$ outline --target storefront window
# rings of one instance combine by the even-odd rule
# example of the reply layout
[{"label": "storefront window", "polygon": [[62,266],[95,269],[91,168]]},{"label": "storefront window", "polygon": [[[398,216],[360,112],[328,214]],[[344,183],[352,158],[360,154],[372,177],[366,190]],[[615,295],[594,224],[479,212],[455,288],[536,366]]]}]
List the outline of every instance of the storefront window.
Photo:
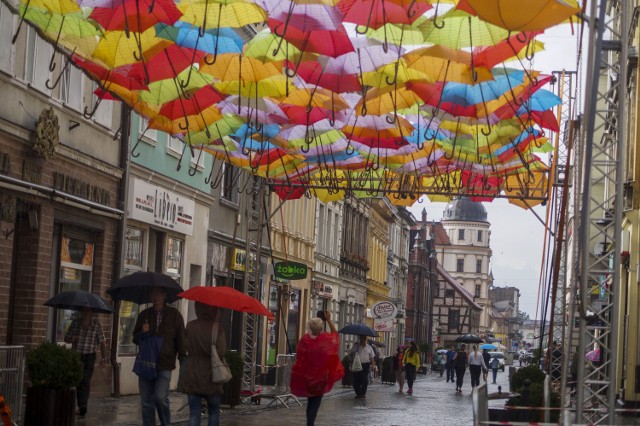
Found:
[{"label": "storefront window", "polygon": [[182,260],[184,241],[180,239],[173,237],[167,237],[167,253],[165,265],[165,273],[175,279],[179,284],[182,268]]},{"label": "storefront window", "polygon": [[[133,302],[125,301],[121,301],[120,305],[118,337],[119,351],[119,355],[132,355],[136,353],[136,348],[132,341],[132,334],[139,310],[139,306]],[[145,235],[144,230],[132,227],[128,227],[126,233],[124,260],[124,271],[123,275],[126,276],[138,271],[142,271],[144,263],[143,258],[145,239]]]},{"label": "storefront window", "polygon": [[293,350],[297,347],[298,339],[299,328],[300,310],[300,297],[301,293],[300,290],[292,289],[289,293],[289,307],[288,322],[287,335],[289,343],[289,347]]},{"label": "storefront window", "polygon": [[[68,236],[61,237],[60,262],[60,267],[58,292],[74,290],[80,290],[91,291],[92,269],[93,263],[94,243]],[[56,315],[56,329],[55,333],[56,341],[63,341],[68,326],[78,313],[71,310],[57,310]]]}]

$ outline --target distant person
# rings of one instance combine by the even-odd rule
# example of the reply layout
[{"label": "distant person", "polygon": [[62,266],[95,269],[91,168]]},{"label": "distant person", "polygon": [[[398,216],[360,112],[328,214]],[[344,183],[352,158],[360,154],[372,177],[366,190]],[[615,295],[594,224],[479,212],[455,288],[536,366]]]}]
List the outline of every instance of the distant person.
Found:
[{"label": "distant person", "polygon": [[81,310],[81,316],[72,321],[65,335],[64,342],[72,344],[72,348],[80,354],[80,358],[83,365],[83,376],[81,381],[76,387],[76,396],[78,408],[77,414],[81,416],[85,416],[87,412],[88,401],[90,393],[90,386],[96,360],[96,349],[99,345],[101,352],[100,366],[107,362],[105,337],[100,323],[96,319],[92,318],[92,311],[86,307]]},{"label": "distant person", "polygon": [[466,345],[462,344],[459,351],[457,351],[454,357],[453,361],[455,370],[456,378],[456,392],[462,393],[462,388],[464,376],[468,363],[468,355],[466,351]]},{"label": "distant person", "polygon": [[199,302],[195,302],[196,319],[189,322],[186,326],[186,345],[188,352],[188,357],[185,365],[181,370],[181,376],[179,382],[179,391],[187,394],[190,415],[189,420],[189,426],[197,426],[201,425],[202,407],[202,399],[205,399],[208,413],[207,426],[219,426],[220,405],[223,388],[223,384],[217,384],[212,382],[211,361],[213,338],[212,333],[214,324],[217,324],[216,351],[220,359],[224,359],[227,347],[225,330],[220,322],[216,322],[217,308]]},{"label": "distant person", "polygon": [[455,380],[455,367],[453,361],[456,353],[455,349],[452,345],[451,348],[447,351],[446,356],[447,364],[446,362],[447,374],[447,382],[451,381],[452,382],[456,381]]},{"label": "distant person", "polygon": [[398,346],[397,351],[393,358],[392,362],[392,366],[395,376],[396,380],[399,385],[399,393],[403,393],[404,383],[405,385],[406,374],[404,365],[403,360],[405,347],[401,345],[402,346]]},{"label": "distant person", "polygon": [[330,332],[324,332],[324,323],[322,318],[312,318],[307,323],[308,332],[301,338],[296,351],[296,358],[291,371],[291,390],[294,395],[307,398],[307,407],[306,412],[307,426],[313,426],[322,401],[323,395],[331,390],[335,382],[341,379],[344,374],[344,369],[338,355],[339,345],[339,337],[335,327],[330,318],[330,312],[326,311],[322,315],[330,328]]},{"label": "distant person", "polygon": [[484,361],[484,359],[481,352],[478,352],[477,345],[473,345],[471,353],[469,355],[468,362],[471,379],[471,385],[472,389],[480,385],[480,376],[483,371],[487,370],[487,366]]},{"label": "distant person", "polygon": [[148,334],[162,336],[163,342],[157,364],[157,378],[150,380],[138,376],[138,381],[141,401],[142,419],[143,426],[156,426],[155,416],[156,410],[162,426],[171,425],[171,414],[169,402],[169,389],[172,371],[176,368],[176,356],[185,357],[187,353],[186,348],[184,321],[181,313],[176,309],[166,304],[167,292],[163,287],[152,287],[150,294],[152,306],[140,313],[133,331],[133,343],[137,345],[140,343],[140,338]]},{"label": "distant person", "polygon": [[439,354],[438,355],[438,361],[439,367],[440,377],[443,377],[444,372],[446,369],[446,362],[447,362],[445,353],[441,353]]},{"label": "distant person", "polygon": [[369,381],[369,373],[371,369],[376,369],[375,358],[375,354],[372,347],[367,342],[367,336],[359,336],[359,341],[354,344],[349,352],[350,359],[356,356],[360,356],[360,361],[362,365],[362,370],[358,372],[353,372],[353,385],[356,399],[365,399]]},{"label": "distant person", "polygon": [[500,364],[498,357],[493,357],[490,362],[490,366],[492,371],[492,384],[496,384],[497,375]]},{"label": "distant person", "polygon": [[404,352],[403,363],[405,367],[406,379],[408,387],[407,394],[412,396],[413,392],[413,384],[416,378],[416,373],[421,363],[419,350],[415,341],[411,341],[408,349]]},{"label": "distant person", "polygon": [[[489,353],[487,349],[483,349],[482,355],[486,366],[490,366],[491,359],[491,355]],[[487,382],[488,371],[483,371],[483,378],[484,382]]]}]

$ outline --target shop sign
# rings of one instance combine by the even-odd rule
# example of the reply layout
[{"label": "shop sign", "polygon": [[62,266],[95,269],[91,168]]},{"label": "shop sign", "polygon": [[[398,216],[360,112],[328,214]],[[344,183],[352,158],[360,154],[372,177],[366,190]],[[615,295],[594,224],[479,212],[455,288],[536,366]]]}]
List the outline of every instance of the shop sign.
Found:
[{"label": "shop sign", "polygon": [[[234,248],[232,251],[232,255],[230,261],[230,269],[243,272],[246,270],[245,266],[247,263],[247,255],[245,250]],[[248,259],[250,271],[255,271],[255,254]]]},{"label": "shop sign", "polygon": [[375,331],[384,332],[388,332],[393,331],[394,322],[393,318],[375,318],[374,321],[374,327],[373,327]]},{"label": "shop sign", "polygon": [[275,263],[274,268],[274,274],[276,278],[280,278],[290,280],[296,280],[305,279],[307,276],[307,266],[301,263],[295,262],[286,261],[284,262],[279,262]]},{"label": "shop sign", "polygon": [[386,301],[382,301],[376,303],[372,306],[371,311],[374,317],[375,318],[379,318],[383,319],[390,318],[395,318],[397,314],[397,307],[393,303]]},{"label": "shop sign", "polygon": [[314,281],[313,286],[313,288],[317,296],[326,298],[330,298],[329,299],[333,297],[333,288],[331,285],[323,283],[318,281]]},{"label": "shop sign", "polygon": [[193,235],[193,221],[195,210],[195,202],[191,199],[186,198],[156,185],[149,184],[139,179],[132,179],[129,204],[129,218],[138,220],[180,233],[188,235]]}]

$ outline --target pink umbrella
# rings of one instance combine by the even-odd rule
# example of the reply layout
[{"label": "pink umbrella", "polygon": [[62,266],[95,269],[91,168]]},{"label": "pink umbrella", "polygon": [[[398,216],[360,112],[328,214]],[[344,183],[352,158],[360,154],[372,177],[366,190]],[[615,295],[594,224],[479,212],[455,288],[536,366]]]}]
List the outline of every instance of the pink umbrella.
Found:
[{"label": "pink umbrella", "polygon": [[592,362],[596,362],[600,361],[600,355],[601,351],[600,348],[597,348],[597,349],[590,351],[585,355],[585,359]]}]

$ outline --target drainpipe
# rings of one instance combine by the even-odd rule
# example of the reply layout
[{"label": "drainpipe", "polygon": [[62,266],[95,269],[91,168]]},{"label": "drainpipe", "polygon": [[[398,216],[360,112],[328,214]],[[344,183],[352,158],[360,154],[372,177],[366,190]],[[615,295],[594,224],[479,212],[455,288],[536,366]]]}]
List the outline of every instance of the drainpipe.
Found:
[{"label": "drainpipe", "polygon": [[[131,125],[131,109],[121,103],[120,158],[119,165],[123,172],[118,193],[118,206],[123,212],[122,216],[117,225],[113,275],[114,282],[122,276],[124,259],[124,247],[126,240],[127,216],[126,208],[127,204],[130,169],[129,154],[129,148]],[[111,337],[110,360],[113,378],[113,397],[120,397],[120,382],[119,377],[120,367],[118,363],[117,355],[118,347],[119,315],[120,301],[114,301],[114,313],[112,316],[112,332]]]}]

